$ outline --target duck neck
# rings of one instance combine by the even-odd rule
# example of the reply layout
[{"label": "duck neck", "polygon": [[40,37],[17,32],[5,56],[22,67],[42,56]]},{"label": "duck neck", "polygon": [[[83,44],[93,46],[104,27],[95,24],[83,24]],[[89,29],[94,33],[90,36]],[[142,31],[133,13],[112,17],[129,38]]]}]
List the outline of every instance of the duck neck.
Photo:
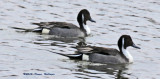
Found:
[{"label": "duck neck", "polygon": [[133,61],[133,58],[129,51],[128,52],[127,48],[124,48],[124,37],[122,40],[122,46],[120,48],[119,46],[120,52],[121,53],[123,57],[125,57],[126,60],[130,63],[134,62]]},{"label": "duck neck", "polygon": [[86,21],[83,14],[81,13],[79,13],[77,18],[78,24],[79,22],[80,28],[81,30],[87,34],[85,35],[89,35],[90,33],[90,29],[86,23]]}]

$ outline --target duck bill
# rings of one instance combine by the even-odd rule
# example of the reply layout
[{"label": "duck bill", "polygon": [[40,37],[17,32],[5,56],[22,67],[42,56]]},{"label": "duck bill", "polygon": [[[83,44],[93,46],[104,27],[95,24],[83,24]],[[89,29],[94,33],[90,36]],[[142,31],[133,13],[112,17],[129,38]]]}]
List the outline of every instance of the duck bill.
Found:
[{"label": "duck bill", "polygon": [[134,44],[133,43],[132,47],[139,49],[141,48],[139,47]]},{"label": "duck bill", "polygon": [[90,19],[89,21],[96,23],[96,21],[91,18]]}]

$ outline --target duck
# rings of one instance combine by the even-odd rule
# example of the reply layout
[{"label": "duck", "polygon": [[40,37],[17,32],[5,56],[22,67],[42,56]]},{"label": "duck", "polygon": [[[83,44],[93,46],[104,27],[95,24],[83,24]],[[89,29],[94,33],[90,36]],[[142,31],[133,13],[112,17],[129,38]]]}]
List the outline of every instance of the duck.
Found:
[{"label": "duck", "polygon": [[87,26],[87,21],[96,22],[96,21],[91,18],[90,13],[87,9],[82,9],[78,14],[77,19],[78,24],[79,22],[79,27],[71,23],[63,22],[54,22],[56,21],[50,22],[45,22],[35,23],[31,23],[34,25],[38,25],[39,27],[32,30],[32,32],[41,32],[42,34],[46,34],[53,35],[61,37],[85,37],[89,35],[90,35],[91,31],[88,25]]},{"label": "duck", "polygon": [[129,51],[126,49],[131,46],[135,48],[140,49],[140,47],[136,46],[132,40],[131,36],[129,35],[122,35],[119,39],[117,44],[119,49],[120,50],[118,50],[114,48],[97,47],[95,46],[87,46],[77,47],[77,51],[78,49],[77,53],[73,54],[68,54],[56,53],[67,57],[69,57],[70,59],[74,59],[85,60],[91,62],[97,63],[110,64],[122,64],[133,63],[133,58]]}]

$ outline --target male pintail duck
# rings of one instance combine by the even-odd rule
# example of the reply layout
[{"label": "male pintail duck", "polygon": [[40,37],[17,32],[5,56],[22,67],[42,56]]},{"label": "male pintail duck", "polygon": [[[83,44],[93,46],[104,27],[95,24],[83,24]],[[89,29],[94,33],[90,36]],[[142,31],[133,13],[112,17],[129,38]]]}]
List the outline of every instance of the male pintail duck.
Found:
[{"label": "male pintail duck", "polygon": [[130,53],[127,49],[127,47],[132,46],[132,47],[140,49],[140,47],[136,46],[133,42],[130,36],[128,35],[123,35],[119,38],[118,42],[119,52],[117,49],[111,48],[105,48],[101,47],[89,46],[76,48],[78,49],[78,53],[76,54],[66,54],[56,53],[58,54],[69,57],[71,59],[76,59],[87,60],[92,62],[101,63],[107,63],[116,64],[131,63],[133,62],[133,58]]},{"label": "male pintail duck", "polygon": [[97,22],[93,20],[90,15],[89,11],[86,9],[82,9],[79,13],[77,17],[77,20],[79,24],[80,28],[75,25],[71,23],[61,22],[48,22],[32,23],[32,24],[40,26],[41,27],[36,28],[33,30],[31,31],[35,32],[39,32],[51,35],[54,35],[62,37],[84,37],[90,34],[90,29],[87,24],[87,21],[95,22]]}]

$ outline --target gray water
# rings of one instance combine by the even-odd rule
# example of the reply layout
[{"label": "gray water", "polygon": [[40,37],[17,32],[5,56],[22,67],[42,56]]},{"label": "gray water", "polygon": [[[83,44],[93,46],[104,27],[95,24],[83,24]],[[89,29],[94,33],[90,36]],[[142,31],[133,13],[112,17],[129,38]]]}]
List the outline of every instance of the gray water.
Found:
[{"label": "gray water", "polygon": [[[91,0],[93,1],[82,0],[76,1],[78,0],[0,0],[0,57],[0,79],[160,79],[160,8],[160,0]],[[113,48],[118,48],[116,44],[119,38],[123,34],[129,34],[133,39],[134,43],[138,45],[141,49],[139,50],[132,47],[128,48],[134,58],[134,63],[125,66],[123,65],[113,65],[93,63],[85,61],[70,60],[66,57],[61,56],[51,52],[51,51],[56,52],[67,54],[72,54],[77,51],[74,47],[78,46],[77,42],[78,43],[85,40],[86,44],[88,45]],[[90,27],[92,31],[90,36],[84,39],[76,39],[72,40],[66,39],[53,39],[52,36],[47,35],[43,35],[36,33],[28,33],[13,29],[10,27],[33,28],[38,27],[30,23],[34,22],[39,22],[46,21],[44,22],[54,21],[69,22],[78,25],[76,20],[77,14],[80,10],[85,8],[89,10],[92,17],[97,22],[93,23],[89,22],[87,23]],[[25,75],[22,73],[36,73],[40,74],[49,73],[55,75]]]}]

